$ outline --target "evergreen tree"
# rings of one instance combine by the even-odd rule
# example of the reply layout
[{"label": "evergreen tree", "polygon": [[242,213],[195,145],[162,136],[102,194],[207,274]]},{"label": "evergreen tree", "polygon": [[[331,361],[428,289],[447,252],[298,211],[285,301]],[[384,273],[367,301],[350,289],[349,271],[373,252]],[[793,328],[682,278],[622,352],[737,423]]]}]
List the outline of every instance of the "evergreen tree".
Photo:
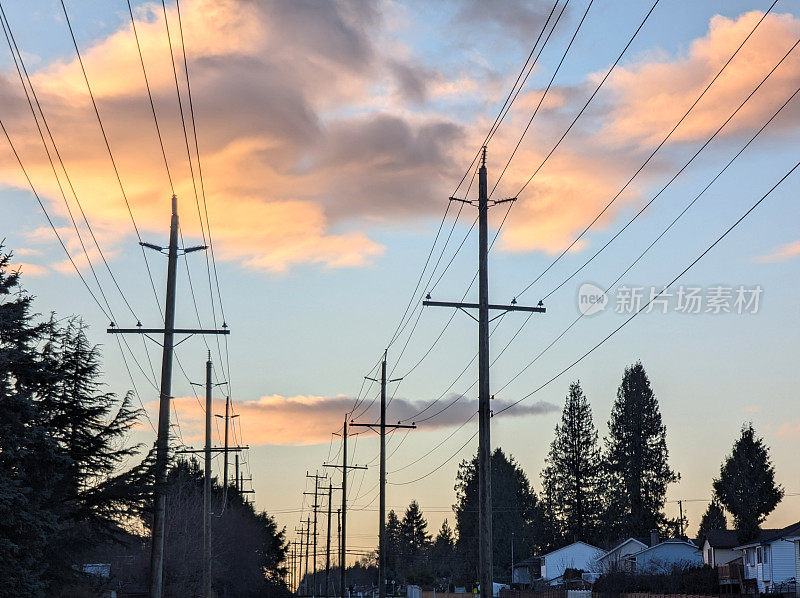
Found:
[{"label": "evergreen tree", "polygon": [[449,580],[452,578],[454,570],[455,546],[455,540],[453,532],[446,518],[432,543],[430,560],[434,575],[438,578],[446,580],[446,585],[449,585]]},{"label": "evergreen tree", "polygon": [[400,581],[400,521],[393,509],[388,512],[385,535],[387,579],[391,580]]},{"label": "evergreen tree", "polygon": [[563,544],[579,540],[591,543],[596,540],[601,513],[600,496],[600,485],[602,464],[597,432],[593,422],[590,406],[578,382],[570,384],[560,423],[555,427],[555,434],[542,476],[547,495],[543,499],[547,505],[551,505],[550,513]]},{"label": "evergreen tree", "polygon": [[727,522],[723,508],[715,498],[709,504],[705,512],[702,516],[697,536],[700,540],[701,546],[707,536],[708,532],[712,530],[727,530]]},{"label": "evergreen tree", "polygon": [[398,538],[399,550],[404,577],[408,578],[410,574],[414,573],[415,577],[424,576],[424,572],[420,570],[420,565],[424,564],[431,541],[431,537],[427,530],[427,523],[417,502],[413,499],[400,522]]},{"label": "evergreen tree", "polygon": [[45,556],[49,541],[58,531],[58,517],[51,509],[54,499],[54,488],[68,462],[59,452],[51,430],[42,425],[36,397],[48,372],[36,346],[49,335],[48,324],[35,324],[31,309],[32,299],[20,286],[19,273],[10,271],[11,254],[0,253],[0,580],[0,596],[28,596],[41,594],[46,590],[50,573]]},{"label": "evergreen tree", "polygon": [[662,422],[657,400],[641,361],[625,369],[609,423],[609,436],[606,440],[605,460],[606,492],[608,502],[604,516],[606,537],[647,536],[652,529],[666,530],[669,526],[663,511],[668,484],[678,481],[679,477],[669,466],[666,439],[666,428]]},{"label": "evergreen tree", "polygon": [[[517,559],[526,558],[548,544],[548,539],[544,537],[543,511],[525,473],[512,457],[507,457],[499,447],[491,456],[493,528],[493,562],[495,579],[510,578],[511,533],[515,532],[515,554]],[[460,568],[456,575],[461,583],[469,583],[478,579],[478,517],[479,509],[477,456],[470,461],[464,461],[460,464],[455,485],[456,501],[454,508],[456,516],[456,551]]]},{"label": "evergreen tree", "polygon": [[715,496],[733,517],[734,526],[738,533],[739,539],[743,542],[757,537],[760,525],[781,501],[784,495],[784,489],[775,482],[775,471],[770,458],[768,448],[761,438],[757,437],[751,423],[742,427],[741,434],[734,444],[732,452],[721,465],[720,476],[713,481]]}]

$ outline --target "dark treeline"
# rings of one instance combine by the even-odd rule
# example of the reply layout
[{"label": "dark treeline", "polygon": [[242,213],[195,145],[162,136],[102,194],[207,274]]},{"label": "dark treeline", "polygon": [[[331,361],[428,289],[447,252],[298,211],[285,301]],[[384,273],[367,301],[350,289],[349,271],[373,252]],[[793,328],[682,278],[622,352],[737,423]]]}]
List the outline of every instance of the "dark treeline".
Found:
[{"label": "dark treeline", "polygon": [[[10,267],[11,255],[0,250],[0,580],[0,596],[94,596],[104,585],[116,589],[146,588],[149,547],[147,542],[153,481],[152,454],[131,441],[131,432],[144,415],[131,393],[120,396],[108,391],[101,381],[100,351],[88,341],[84,324],[78,318],[42,318],[33,311],[33,298],[22,289],[19,273]],[[233,490],[225,501],[220,488],[215,486],[214,501],[219,507],[214,523],[214,570],[217,589],[238,596],[264,596],[285,592],[283,561],[286,549],[283,533],[266,513],[258,513]],[[202,538],[202,475],[195,463],[175,462],[170,473],[166,574],[168,596],[192,596],[200,585]],[[87,573],[85,564],[112,564],[111,579]]]}]

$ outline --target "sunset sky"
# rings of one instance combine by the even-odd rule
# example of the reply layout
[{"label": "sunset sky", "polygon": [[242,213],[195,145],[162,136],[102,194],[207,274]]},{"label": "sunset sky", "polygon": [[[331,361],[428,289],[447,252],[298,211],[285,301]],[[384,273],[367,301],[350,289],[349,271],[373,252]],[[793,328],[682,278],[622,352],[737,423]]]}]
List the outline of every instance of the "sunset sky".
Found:
[{"label": "sunset sky", "polygon": [[[454,404],[411,432],[390,437],[388,504],[400,510],[416,498],[434,531],[452,512],[457,465],[476,451],[477,367],[477,325],[464,313],[420,306],[425,292],[440,300],[476,299],[477,236],[468,232],[476,214],[471,206],[451,204],[419,287],[413,295],[446,208],[478,150],[552,8],[554,1],[409,0],[315,1],[180,0],[181,13],[206,198],[224,316],[202,252],[187,256],[196,310],[183,260],[179,269],[178,326],[229,324],[229,373],[225,345],[209,338],[218,382],[227,381],[237,415],[235,440],[252,446],[247,459],[256,501],[291,531],[309,511],[307,474],[338,458],[338,429],[359,396],[359,422],[376,418],[375,385],[364,384],[401,321],[409,320],[387,352],[393,379],[389,420],[411,420]],[[766,522],[771,528],[800,520],[798,355],[800,276],[800,173],[794,173],[670,289],[668,302],[640,316],[564,374],[542,387],[625,321],[623,298],[635,287],[646,301],[682,271],[796,164],[800,137],[799,93],[635,266],[613,283],[800,87],[800,47],[800,6],[789,0],[769,1],[660,1],[583,114],[541,169],[537,169],[600,83],[652,6],[651,1],[572,0],[568,5],[512,109],[488,145],[489,190],[494,186],[584,15],[578,34],[492,197],[520,196],[504,222],[506,206],[493,207],[490,235],[503,223],[489,263],[492,300],[533,304],[546,297],[547,314],[533,316],[511,313],[493,323],[493,358],[513,339],[491,370],[496,410],[528,397],[493,420],[492,443],[518,459],[538,493],[544,458],[570,381],[580,379],[603,437],[623,368],[641,359],[660,402],[673,467],[682,478],[668,490],[667,514],[676,517],[679,498],[695,532],[721,462],[746,420],[766,439],[787,497]],[[59,169],[63,200],[4,37],[0,54],[0,117],[40,197],[87,283],[108,312],[86,258],[91,261],[118,326],[162,325],[131,219],[96,118],[59,1],[3,2],[3,9],[80,204]],[[167,244],[171,193],[126,2],[68,2],[66,6],[132,215],[145,242]],[[91,326],[91,340],[102,345],[109,388],[122,394],[132,387],[117,341],[104,333],[109,321],[83,285],[45,218],[5,138],[0,136],[0,231],[42,313],[77,314]],[[161,3],[133,2],[135,20],[187,246],[202,243],[203,194],[195,200]],[[355,551],[376,546],[377,440],[369,431],[351,441],[351,462],[371,466],[352,475],[350,535]],[[160,347],[142,341],[132,337],[126,357],[141,400],[156,423]],[[191,386],[178,367],[172,386],[181,434],[186,443],[200,446],[204,418]],[[614,198],[756,26],[753,33],[708,92],[598,222],[546,274],[520,295]],[[606,311],[582,318],[529,368],[521,370],[579,316],[579,289],[586,283],[611,290]],[[664,192],[583,270],[566,280],[666,185],[780,61],[767,80]],[[706,299],[728,288],[731,313],[678,311],[679,295],[691,287]],[[176,350],[190,381],[203,381],[207,344],[192,337]],[[187,99],[175,1],[165,3],[183,101]],[[760,289],[759,304],[736,314],[733,301],[739,288]],[[148,253],[159,301],[163,301],[165,258]],[[123,293],[117,291],[80,213],[82,209]],[[134,438],[149,444],[154,432],[145,420]],[[221,413],[228,386],[220,386],[215,411]]]}]

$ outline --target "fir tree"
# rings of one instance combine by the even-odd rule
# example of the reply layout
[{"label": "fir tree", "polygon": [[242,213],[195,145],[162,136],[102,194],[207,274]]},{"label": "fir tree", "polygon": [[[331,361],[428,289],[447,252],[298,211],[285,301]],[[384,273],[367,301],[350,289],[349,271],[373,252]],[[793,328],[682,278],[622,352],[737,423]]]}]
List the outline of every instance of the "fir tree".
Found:
[{"label": "fir tree", "polygon": [[701,547],[710,530],[727,530],[727,520],[723,508],[715,498],[709,504],[705,512],[702,516],[697,536],[699,538]]},{"label": "fir tree", "polygon": [[400,563],[399,559],[400,545],[400,521],[394,510],[390,510],[387,517],[387,521],[385,533],[386,549],[386,557],[387,577],[391,580],[399,580],[400,574]]},{"label": "fir tree", "polygon": [[431,549],[431,562],[434,575],[439,578],[443,578],[449,581],[453,574],[455,553],[454,554],[455,540],[453,532],[446,519],[445,519],[433,542]]},{"label": "fir tree", "polygon": [[542,476],[546,491],[545,504],[550,505],[550,515],[564,544],[580,540],[592,543],[596,539],[600,518],[600,485],[602,464],[597,432],[593,423],[591,409],[579,383],[575,382],[570,385],[562,415],[561,423],[556,426],[555,434]]},{"label": "fir tree", "polygon": [[734,444],[732,452],[725,460],[721,466],[719,478],[714,479],[713,484],[715,495],[719,501],[732,515],[734,526],[741,542],[755,538],[758,534],[760,525],[782,500],[785,490],[775,482],[775,470],[770,458],[768,448],[761,438],[757,437],[751,423],[742,427],[741,434]]},{"label": "fir tree", "polygon": [[406,573],[423,561],[431,542],[431,537],[427,530],[427,523],[417,502],[413,499],[404,515],[399,528],[399,550]]},{"label": "fir tree", "polygon": [[31,313],[32,298],[20,287],[19,273],[10,271],[11,254],[0,254],[0,576],[3,596],[29,596],[43,594],[52,575],[45,557],[48,544],[58,531],[58,517],[51,509],[54,499],[54,488],[59,481],[67,461],[59,454],[51,430],[43,426],[36,399],[48,372],[36,346],[49,334],[48,324],[36,324]]},{"label": "fir tree", "polygon": [[[519,560],[530,556],[540,549],[548,545],[548,539],[544,537],[543,514],[542,509],[525,473],[512,457],[507,457],[499,447],[493,453],[491,459],[493,526],[493,562],[495,578],[508,577],[510,571],[511,533],[515,532],[515,554]],[[456,550],[460,569],[456,573],[460,582],[465,583],[478,577],[478,514],[479,510],[477,456],[470,461],[464,461],[460,464],[456,482],[456,503],[454,507],[456,518]]]},{"label": "fir tree", "polygon": [[668,523],[663,513],[667,487],[671,483],[678,481],[679,477],[669,466],[665,427],[662,421],[657,399],[641,362],[626,368],[612,411],[604,459],[608,502],[604,516],[606,535],[613,537],[646,536],[654,529],[667,530]]}]

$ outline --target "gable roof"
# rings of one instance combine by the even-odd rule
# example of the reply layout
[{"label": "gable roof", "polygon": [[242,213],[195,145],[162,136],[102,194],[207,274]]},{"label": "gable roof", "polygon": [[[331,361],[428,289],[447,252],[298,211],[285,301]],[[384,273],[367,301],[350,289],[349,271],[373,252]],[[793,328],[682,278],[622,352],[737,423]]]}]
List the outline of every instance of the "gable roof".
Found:
[{"label": "gable roof", "polygon": [[794,535],[800,534],[800,521],[780,529],[767,529],[761,530],[759,536],[755,539],[735,547],[737,549],[752,547],[765,544]]},{"label": "gable roof", "polygon": [[706,535],[706,540],[712,548],[731,549],[738,545],[739,543],[736,530],[709,530]]},{"label": "gable roof", "polygon": [[610,555],[630,542],[634,542],[638,544],[643,548],[647,547],[646,543],[638,539],[633,537],[629,537],[621,542],[617,545],[604,553],[598,560],[604,559]]},{"label": "gable roof", "polygon": [[546,557],[555,554],[559,552],[577,545],[583,545],[593,549],[601,553],[605,552],[598,547],[594,546],[582,541],[577,541],[572,543],[544,554],[542,557]]},{"label": "gable roof", "polygon": [[642,554],[650,551],[655,550],[668,545],[684,545],[689,547],[696,551],[700,550],[695,544],[689,541],[678,539],[668,539],[660,543],[646,548],[634,554],[628,555],[627,559],[634,559]]}]

